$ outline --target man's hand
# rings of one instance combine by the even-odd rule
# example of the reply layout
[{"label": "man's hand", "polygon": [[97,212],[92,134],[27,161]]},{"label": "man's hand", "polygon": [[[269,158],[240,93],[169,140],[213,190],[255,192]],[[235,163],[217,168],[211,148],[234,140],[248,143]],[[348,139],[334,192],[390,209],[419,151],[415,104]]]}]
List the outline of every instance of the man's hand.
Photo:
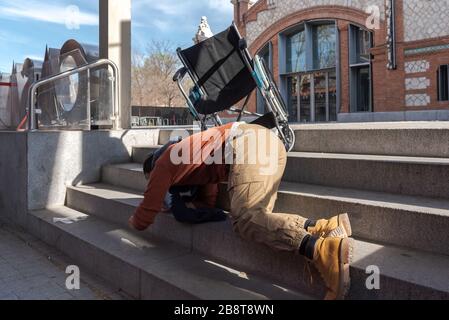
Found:
[{"label": "man's hand", "polygon": [[128,224],[131,229],[136,229],[134,230],[142,231],[146,229],[144,228],[139,228],[137,224],[135,222],[134,215],[130,217],[128,221]]},{"label": "man's hand", "polygon": [[185,203],[185,205],[186,207],[191,209],[195,209],[197,208],[193,202],[189,202]]}]

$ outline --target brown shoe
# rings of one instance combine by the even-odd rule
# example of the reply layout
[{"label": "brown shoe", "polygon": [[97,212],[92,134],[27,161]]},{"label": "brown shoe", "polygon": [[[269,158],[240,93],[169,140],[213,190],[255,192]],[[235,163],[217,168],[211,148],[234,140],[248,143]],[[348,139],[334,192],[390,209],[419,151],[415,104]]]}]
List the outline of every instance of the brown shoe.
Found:
[{"label": "brown shoe", "polygon": [[327,288],[325,300],[339,300],[344,299],[349,289],[350,285],[349,265],[351,261],[354,244],[353,238],[329,237],[325,238],[321,237],[316,241],[314,251],[313,263],[319,272],[325,283]]},{"label": "brown shoe", "polygon": [[352,230],[348,214],[344,213],[333,217],[329,219],[321,219],[317,221],[314,227],[308,227],[307,231],[311,233],[314,237],[336,237],[336,235],[333,231],[339,227],[342,229],[338,231],[339,235],[343,231],[342,237],[346,238],[352,236]]}]

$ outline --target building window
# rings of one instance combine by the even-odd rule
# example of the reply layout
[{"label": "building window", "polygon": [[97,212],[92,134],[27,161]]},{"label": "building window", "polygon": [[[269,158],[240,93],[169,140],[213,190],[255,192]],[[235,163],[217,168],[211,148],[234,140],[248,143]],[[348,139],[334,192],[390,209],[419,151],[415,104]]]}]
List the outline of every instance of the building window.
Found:
[{"label": "building window", "polygon": [[370,67],[351,67],[351,102],[353,103],[354,111],[357,112],[367,112],[371,111],[371,92]]},{"label": "building window", "polygon": [[[265,64],[272,73],[272,46],[271,42],[270,42],[261,49],[257,54],[261,57]],[[260,90],[256,90],[257,93],[256,112],[260,114],[265,114],[266,110],[266,103],[262,96],[262,94],[258,91]]]},{"label": "building window", "polygon": [[305,35],[306,35],[304,30],[303,30],[287,37],[286,42],[286,51],[287,55],[286,68],[287,73],[306,71],[306,39]]},{"label": "building window", "polygon": [[312,27],[313,49],[313,69],[324,69],[328,68],[335,67],[336,61],[336,29],[334,24],[326,24],[324,25],[315,25]]},{"label": "building window", "polygon": [[337,42],[337,29],[334,21],[312,21],[297,26],[285,32],[280,35],[281,50],[286,51],[280,54],[281,89],[286,97],[289,113],[289,122],[315,122],[336,121],[337,117]]},{"label": "building window", "polygon": [[298,90],[298,77],[294,76],[292,77],[288,77],[287,80],[288,95],[287,104],[288,106],[292,106],[289,110],[289,121],[291,121],[296,122],[298,118],[299,107],[298,109],[299,104],[298,97],[299,99]]},{"label": "building window", "polygon": [[349,29],[349,37],[350,87],[350,108],[351,112],[372,112],[372,92],[371,65],[370,50],[372,47],[372,37],[370,32],[352,24]]},{"label": "building window", "polygon": [[438,100],[441,101],[449,101],[449,65],[443,65],[439,67],[438,74]]}]

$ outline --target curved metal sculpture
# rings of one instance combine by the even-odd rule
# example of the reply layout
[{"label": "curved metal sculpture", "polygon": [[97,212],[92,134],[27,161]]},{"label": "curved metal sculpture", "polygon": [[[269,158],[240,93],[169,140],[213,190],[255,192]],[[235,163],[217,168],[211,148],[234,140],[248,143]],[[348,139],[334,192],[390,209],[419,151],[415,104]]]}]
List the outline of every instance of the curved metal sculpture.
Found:
[{"label": "curved metal sculpture", "polygon": [[8,98],[8,103],[10,107],[10,116],[11,120],[10,123],[12,127],[19,127],[25,123],[26,119],[28,96],[28,91],[32,84],[40,79],[42,68],[42,61],[29,58],[26,58],[22,64],[18,63],[14,63],[10,81],[12,85],[9,91]]},{"label": "curved metal sculpture", "polygon": [[[71,38],[63,44],[60,49],[46,47],[44,62],[26,59],[23,65],[14,65],[12,78],[17,85],[15,91],[15,115],[17,119],[12,125],[20,123],[17,129],[19,130],[24,128],[30,113],[28,109],[30,101],[35,101],[35,105],[30,107],[37,112],[32,112],[28,126],[32,128],[49,129],[90,129],[94,126],[100,128],[112,128],[114,124],[116,111],[114,107],[116,100],[116,90],[112,84],[116,82],[117,76],[116,66],[109,61],[100,61],[99,56],[99,50],[98,46],[82,44]],[[29,93],[34,85],[39,83],[38,90],[34,92],[34,96],[30,99]],[[61,74],[68,74],[68,76],[60,77]]]},{"label": "curved metal sculpture", "polygon": [[[82,72],[72,74],[68,77],[56,80],[41,87],[38,93],[38,107],[41,111],[38,124],[40,128],[88,129],[92,126],[110,128],[114,125],[111,117],[113,113],[111,101],[112,95],[110,83],[112,79],[109,70],[103,65],[96,69],[88,69]],[[72,38],[64,43],[61,49],[47,49],[43,72],[43,79],[71,70],[78,69],[99,60],[99,50],[98,46],[82,44]]]}]

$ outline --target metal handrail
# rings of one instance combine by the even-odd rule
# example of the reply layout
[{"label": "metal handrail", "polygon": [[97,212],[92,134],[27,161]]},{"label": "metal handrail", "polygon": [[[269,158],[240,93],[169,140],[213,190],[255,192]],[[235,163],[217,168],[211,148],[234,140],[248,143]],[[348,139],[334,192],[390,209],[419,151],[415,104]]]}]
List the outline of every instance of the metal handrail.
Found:
[{"label": "metal handrail", "polygon": [[[86,71],[90,72],[90,70],[101,66],[106,65],[110,66],[113,70],[114,83],[113,106],[113,120],[115,123],[115,129],[119,128],[119,118],[120,112],[119,107],[120,103],[119,98],[119,71],[117,65],[113,61],[106,59],[100,59],[92,63],[73,69],[42,79],[31,86],[29,92],[30,101],[29,112],[30,116],[28,129],[31,131],[35,131],[36,129],[35,117],[36,111],[36,101],[37,89],[42,86],[53,82],[70,76],[74,74],[78,74]],[[87,102],[90,104],[90,101]]]}]

